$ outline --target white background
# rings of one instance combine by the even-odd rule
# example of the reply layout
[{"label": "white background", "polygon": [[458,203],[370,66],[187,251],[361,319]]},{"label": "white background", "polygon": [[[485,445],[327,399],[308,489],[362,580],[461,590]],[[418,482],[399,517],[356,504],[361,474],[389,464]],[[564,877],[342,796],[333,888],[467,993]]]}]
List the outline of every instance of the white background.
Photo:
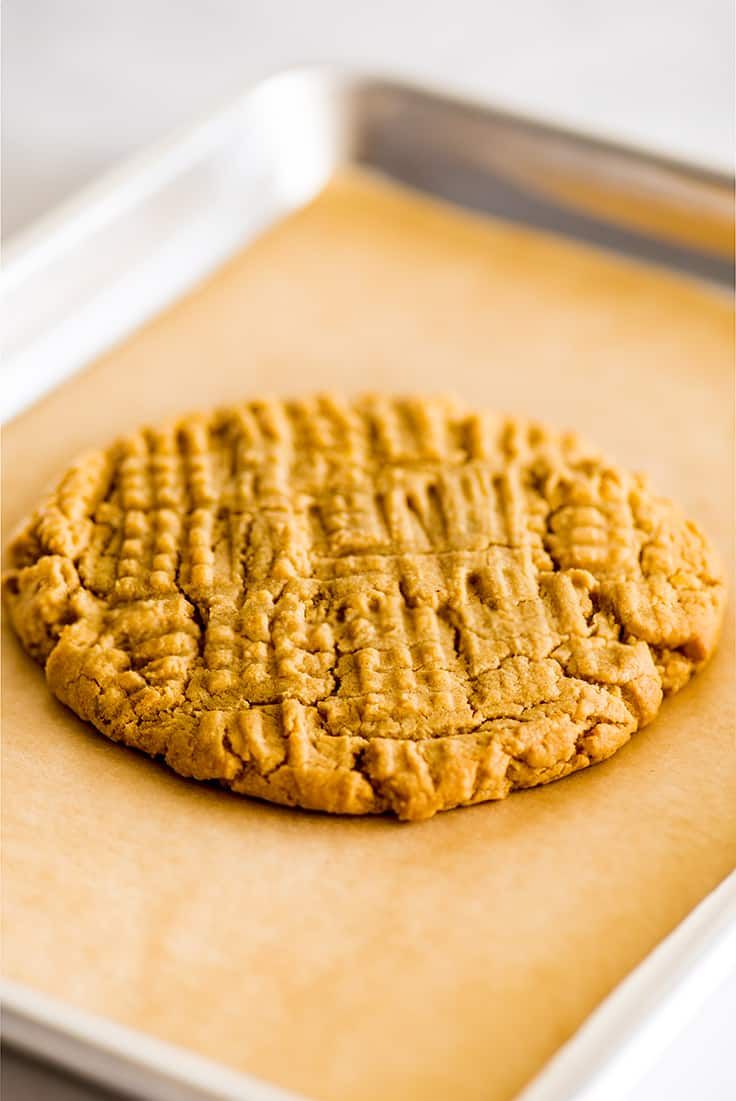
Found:
[{"label": "white background", "polygon": [[[7,0],[3,3],[3,234],[9,236],[127,155],[207,111],[254,80],[291,62],[340,61],[427,81],[487,100],[721,169],[732,168],[734,135],[733,8],[730,0],[239,0]],[[689,1031],[641,1085],[629,1101],[733,1101],[736,1095],[732,1024],[736,1017],[736,980],[730,980],[706,1013],[699,1014]],[[4,1101],[80,1101],[104,1095],[55,1078],[14,1057],[6,1057],[3,1070]]]}]

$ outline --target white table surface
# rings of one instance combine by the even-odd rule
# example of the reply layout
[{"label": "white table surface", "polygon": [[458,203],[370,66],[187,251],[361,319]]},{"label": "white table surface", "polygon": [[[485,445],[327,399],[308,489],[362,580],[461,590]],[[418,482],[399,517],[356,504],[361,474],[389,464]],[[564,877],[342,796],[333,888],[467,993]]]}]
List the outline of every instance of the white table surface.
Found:
[{"label": "white table surface", "polygon": [[[12,235],[121,159],[208,110],[249,83],[288,64],[309,61],[340,61],[435,83],[480,98],[720,169],[732,169],[734,138],[734,13],[729,0],[455,0],[150,0],[5,0],[3,7],[3,143],[2,176],[3,236]],[[736,977],[732,976],[694,1019],[692,1025],[626,1101],[732,1101],[736,1096],[733,1024],[736,1019]],[[3,1101],[101,1101],[107,1094],[60,1077],[17,1056],[5,1054],[3,1065]]]}]

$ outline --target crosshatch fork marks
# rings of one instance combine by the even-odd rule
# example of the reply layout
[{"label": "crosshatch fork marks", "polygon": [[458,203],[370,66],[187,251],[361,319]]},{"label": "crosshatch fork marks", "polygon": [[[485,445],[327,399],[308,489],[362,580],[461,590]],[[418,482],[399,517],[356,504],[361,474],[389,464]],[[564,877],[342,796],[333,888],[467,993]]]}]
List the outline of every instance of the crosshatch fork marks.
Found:
[{"label": "crosshatch fork marks", "polygon": [[669,503],[651,494],[644,480],[608,463],[573,436],[497,414],[471,411],[455,400],[370,396],[354,401],[325,394],[302,400],[261,399],[137,433],[77,462],[14,542],[4,590],[12,622],[29,652],[44,664],[51,691],[108,736],[162,757],[180,773],[290,805],[347,813],[393,812],[414,820],[453,806],[503,797],[516,788],[548,782],[609,756],[657,713],[663,693],[677,691],[711,653],[721,624],[724,591],[718,564],[704,536]]}]

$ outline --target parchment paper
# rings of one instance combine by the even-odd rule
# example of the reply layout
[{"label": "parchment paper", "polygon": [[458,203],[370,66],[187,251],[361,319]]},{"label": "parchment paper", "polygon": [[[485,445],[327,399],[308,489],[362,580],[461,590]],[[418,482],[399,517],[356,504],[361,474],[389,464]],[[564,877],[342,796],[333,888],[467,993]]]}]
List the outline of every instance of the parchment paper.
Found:
[{"label": "parchment paper", "polygon": [[[736,759],[731,684],[734,634],[729,630],[712,665],[610,762],[547,787],[408,827],[391,820],[345,820],[281,809],[185,782],[142,756],[109,743],[49,697],[40,671],[6,632],[4,785],[5,969],[8,977],[325,1101],[459,1098],[498,1101],[513,1096],[615,985],[736,863]],[[148,419],[262,392],[381,388],[458,392],[469,399],[581,429],[621,461],[648,470],[661,490],[677,497],[727,552],[731,540],[732,326],[728,301],[713,291],[544,237],[468,217],[365,178],[347,177],[226,266],[201,289],[10,425],[5,434],[5,534],[36,503],[46,484],[78,453]]]}]

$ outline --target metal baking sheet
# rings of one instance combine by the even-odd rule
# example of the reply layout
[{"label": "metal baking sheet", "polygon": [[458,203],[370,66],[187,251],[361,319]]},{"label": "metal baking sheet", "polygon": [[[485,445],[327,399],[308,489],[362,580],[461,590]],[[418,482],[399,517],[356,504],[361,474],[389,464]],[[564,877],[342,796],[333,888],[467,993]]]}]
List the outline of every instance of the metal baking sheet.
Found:
[{"label": "metal baking sheet", "polygon": [[[7,250],[2,290],[6,324],[2,406],[6,417],[17,413],[167,305],[279,218],[310,200],[343,165],[361,165],[459,206],[540,227],[728,287],[731,279],[731,184],[727,179],[395,83],[325,70],[306,70],[276,76],[194,130],[100,184]],[[668,1037],[714,983],[719,970],[733,962],[733,882],[722,887],[611,996],[529,1090],[535,1101],[589,1096],[642,1070],[658,1043],[642,1044],[641,1036]],[[146,1097],[277,1097],[276,1090],[223,1068],[215,1068],[150,1038],[56,1004],[34,991],[5,986],[5,1028],[8,1039],[91,1075]]]},{"label": "metal baking sheet", "polygon": [[1,287],[4,314],[2,418],[6,420],[192,287],[222,261],[284,215],[311,200],[341,166],[362,165],[462,207],[543,228],[730,287],[733,283],[733,180],[728,177],[390,81],[320,68],[289,71],[271,78],[191,130],[100,181],[6,247]]}]

